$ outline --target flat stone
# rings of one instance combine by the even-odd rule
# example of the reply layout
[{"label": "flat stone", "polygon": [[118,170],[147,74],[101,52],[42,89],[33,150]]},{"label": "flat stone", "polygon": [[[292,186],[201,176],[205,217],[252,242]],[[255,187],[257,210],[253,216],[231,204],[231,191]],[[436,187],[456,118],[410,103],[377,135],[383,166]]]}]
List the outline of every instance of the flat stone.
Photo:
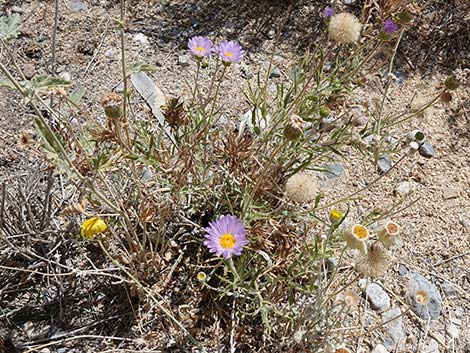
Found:
[{"label": "flat stone", "polygon": [[424,143],[420,145],[419,149],[418,151],[420,155],[426,158],[431,158],[435,156],[435,152],[432,145],[428,141],[424,141]]},{"label": "flat stone", "polygon": [[439,345],[437,341],[434,339],[432,337],[424,348],[423,353],[440,353],[439,350]]},{"label": "flat stone", "polygon": [[456,325],[452,324],[448,324],[450,325],[447,325],[446,332],[448,336],[452,339],[457,339],[459,336],[459,331]]},{"label": "flat stone", "polygon": [[392,162],[391,158],[387,155],[381,155],[377,161],[377,165],[381,173],[385,173],[389,170],[390,170],[392,166]]},{"label": "flat stone", "polygon": [[446,187],[448,188],[444,188],[442,192],[443,192],[443,196],[445,199],[449,199],[458,198],[459,196],[459,190],[458,188]]},{"label": "flat stone", "polygon": [[67,0],[67,5],[71,11],[75,12],[86,11],[87,11],[88,8],[86,3],[82,0]]},{"label": "flat stone", "polygon": [[[408,284],[408,299],[411,305],[411,310],[423,320],[434,320],[438,318],[440,314],[441,304],[441,296],[436,286],[419,273],[413,273]],[[428,293],[429,297],[429,302],[425,305],[421,304],[416,301],[415,295],[418,290],[422,290]]]},{"label": "flat stone", "polygon": [[394,351],[402,342],[405,336],[402,324],[402,319],[401,312],[400,308],[394,308],[394,309],[387,311],[382,314],[382,321],[384,324],[385,338],[382,344],[386,349],[390,351]]},{"label": "flat stone", "polygon": [[442,285],[442,290],[444,291],[445,295],[449,297],[454,295],[456,294],[456,290],[453,284],[448,282],[444,282]]},{"label": "flat stone", "polygon": [[366,288],[364,292],[366,298],[369,302],[372,309],[381,312],[389,308],[390,308],[390,298],[387,293],[383,290],[381,286],[375,283],[370,283]]},{"label": "flat stone", "polygon": [[381,344],[379,344],[370,352],[373,353],[389,353],[387,349]]},{"label": "flat stone", "polygon": [[328,178],[337,178],[343,175],[345,170],[345,168],[343,164],[339,163],[333,163],[325,166],[325,168],[324,175]]}]

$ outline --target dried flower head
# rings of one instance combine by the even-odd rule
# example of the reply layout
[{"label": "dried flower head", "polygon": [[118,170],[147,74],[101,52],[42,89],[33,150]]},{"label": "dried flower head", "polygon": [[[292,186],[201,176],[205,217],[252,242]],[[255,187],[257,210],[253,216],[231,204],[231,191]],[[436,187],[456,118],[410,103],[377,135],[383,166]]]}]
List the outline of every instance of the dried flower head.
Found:
[{"label": "dried flower head", "polygon": [[400,226],[396,223],[390,220],[387,220],[380,225],[379,225],[377,233],[379,241],[387,248],[394,246],[401,246],[402,242],[400,236]]},{"label": "dried flower head", "polygon": [[328,28],[330,38],[335,41],[341,44],[345,44],[357,42],[359,39],[362,27],[362,25],[357,18],[353,15],[349,13],[341,13],[331,17]]},{"label": "dried flower head", "polygon": [[105,222],[101,219],[97,217],[93,217],[83,222],[81,226],[81,236],[84,238],[92,239],[94,236],[107,230],[107,226]]},{"label": "dried flower head", "polygon": [[188,47],[192,54],[198,59],[202,59],[203,57],[210,56],[212,49],[213,45],[210,39],[206,37],[200,36],[196,36],[188,40]]},{"label": "dried flower head", "polygon": [[328,7],[325,8],[322,12],[323,17],[328,18],[328,17],[332,17],[335,13],[335,11],[333,7],[328,6]]},{"label": "dried flower head", "polygon": [[290,116],[286,125],[284,129],[284,136],[287,140],[292,141],[296,140],[301,136],[303,135],[304,120],[300,117],[299,116],[294,114],[294,115]]},{"label": "dried flower head", "polygon": [[214,253],[218,256],[222,256],[227,259],[234,255],[240,255],[244,246],[250,242],[246,238],[246,230],[245,226],[240,219],[235,216],[229,215],[224,215],[214,222],[209,223],[209,225],[206,229],[206,239],[204,243],[208,248],[211,253]]},{"label": "dried flower head", "polygon": [[430,300],[430,296],[428,292],[426,290],[420,289],[421,290],[417,290],[415,294],[415,299],[417,303],[422,305],[426,305],[428,304]]},{"label": "dried flower head", "polygon": [[285,191],[288,198],[295,202],[302,203],[314,200],[318,194],[319,190],[317,185],[316,178],[312,174],[304,172],[299,172],[288,179],[286,183]]},{"label": "dried flower head", "polygon": [[366,227],[360,224],[355,224],[345,229],[343,236],[346,242],[348,247],[352,249],[356,249],[360,250],[363,255],[367,255],[367,242],[369,238],[369,233]]},{"label": "dried flower head", "polygon": [[359,297],[355,292],[351,290],[348,290],[343,293],[342,298],[344,302],[347,306],[355,306],[357,305],[359,301]]},{"label": "dried flower head", "polygon": [[224,41],[219,44],[216,50],[220,58],[225,65],[229,65],[232,63],[237,63],[241,61],[244,55],[244,51],[240,45],[236,42],[230,41]]},{"label": "dried flower head", "polygon": [[356,270],[361,274],[368,277],[377,278],[382,276],[386,273],[389,266],[391,262],[391,257],[386,249],[379,242],[375,242],[368,247],[367,254],[359,257],[356,261]]},{"label": "dried flower head", "polygon": [[123,99],[120,95],[115,93],[111,93],[111,94],[106,95],[101,98],[101,103],[105,111],[106,116],[112,119],[118,119],[121,117],[122,113],[122,103]]},{"label": "dried flower head", "polygon": [[171,98],[162,108],[162,112],[165,119],[171,128],[175,128],[185,124],[186,120],[186,115],[184,107],[184,102],[180,101],[179,97]]},{"label": "dried flower head", "polygon": [[392,34],[393,33],[398,30],[398,26],[390,19],[387,19],[384,24],[383,31],[388,35]]}]

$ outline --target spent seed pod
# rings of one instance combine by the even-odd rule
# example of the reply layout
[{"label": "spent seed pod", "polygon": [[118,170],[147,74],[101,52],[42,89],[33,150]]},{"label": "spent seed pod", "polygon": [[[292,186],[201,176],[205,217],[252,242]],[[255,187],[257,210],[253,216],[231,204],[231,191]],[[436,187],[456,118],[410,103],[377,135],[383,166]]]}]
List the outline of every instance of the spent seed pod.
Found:
[{"label": "spent seed pod", "polygon": [[121,96],[115,93],[111,93],[111,94],[106,95],[101,98],[101,103],[105,111],[105,113],[108,118],[115,119],[119,119],[122,115],[122,104],[123,100]]}]

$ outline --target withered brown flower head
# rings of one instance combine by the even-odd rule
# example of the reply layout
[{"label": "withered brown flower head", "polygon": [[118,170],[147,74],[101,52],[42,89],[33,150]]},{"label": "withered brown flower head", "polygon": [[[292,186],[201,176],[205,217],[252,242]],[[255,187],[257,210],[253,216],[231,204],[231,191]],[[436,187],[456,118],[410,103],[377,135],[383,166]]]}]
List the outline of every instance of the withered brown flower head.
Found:
[{"label": "withered brown flower head", "polygon": [[356,270],[361,274],[365,276],[373,278],[377,278],[383,276],[386,272],[391,263],[391,257],[388,252],[381,243],[377,242],[370,244],[368,248],[367,254],[359,257],[356,261]]},{"label": "withered brown flower head", "polygon": [[295,115],[290,116],[286,125],[284,129],[284,136],[287,140],[292,141],[296,140],[300,137],[302,136],[303,132],[304,122],[302,118],[297,115],[293,114]]},{"label": "withered brown flower head", "polygon": [[167,122],[171,128],[179,127],[185,124],[186,120],[186,114],[184,108],[184,104],[179,97],[171,98],[162,108],[162,112]]}]

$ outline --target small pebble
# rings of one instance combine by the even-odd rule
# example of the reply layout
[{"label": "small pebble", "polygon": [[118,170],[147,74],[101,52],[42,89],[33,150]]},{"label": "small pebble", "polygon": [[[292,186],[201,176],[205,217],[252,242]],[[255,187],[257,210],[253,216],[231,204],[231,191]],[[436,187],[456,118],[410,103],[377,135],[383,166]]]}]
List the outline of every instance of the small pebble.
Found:
[{"label": "small pebble", "polygon": [[405,276],[407,275],[409,271],[407,267],[402,264],[399,264],[398,269],[399,275],[401,276]]},{"label": "small pebble", "polygon": [[452,324],[449,324],[446,329],[446,333],[448,334],[451,339],[455,339],[458,338],[459,334],[459,331],[456,325]]},{"label": "small pebble", "polygon": [[443,196],[445,199],[449,199],[458,198],[459,196],[459,189],[450,187],[448,187],[443,189]]},{"label": "small pebble", "polygon": [[432,145],[427,141],[426,141],[422,144],[421,144],[418,151],[420,155],[426,158],[431,158],[435,156],[435,152]]},{"label": "small pebble", "polygon": [[395,191],[398,195],[403,196],[405,196],[409,194],[411,190],[411,186],[410,182],[406,181],[402,182],[400,182],[395,189]]},{"label": "small pebble", "polygon": [[25,77],[25,78],[29,80],[35,76],[36,72],[34,64],[28,63],[23,66],[23,73]]},{"label": "small pebble", "polygon": [[190,64],[190,60],[188,56],[186,55],[179,55],[177,64],[181,66],[189,66]]},{"label": "small pebble", "polygon": [[271,72],[269,77],[272,78],[279,78],[281,77],[281,73],[280,70],[276,67],[274,67]]},{"label": "small pebble", "polygon": [[438,342],[434,339],[430,339],[430,340],[426,346],[424,348],[423,353],[439,353],[439,346]]},{"label": "small pebble", "polygon": [[378,344],[371,352],[372,353],[388,353],[388,351],[382,344]]},{"label": "small pebble", "polygon": [[383,290],[381,286],[375,283],[370,283],[365,290],[365,297],[370,302],[371,308],[377,311],[382,312],[390,307],[390,298],[387,293]]},{"label": "small pebble", "polygon": [[392,166],[392,162],[391,158],[387,155],[381,155],[377,161],[377,165],[381,173],[385,173],[389,170],[390,170]]},{"label": "small pebble", "polygon": [[141,44],[142,45],[149,45],[149,41],[146,35],[142,33],[139,33],[135,35],[132,40],[137,43]]}]

